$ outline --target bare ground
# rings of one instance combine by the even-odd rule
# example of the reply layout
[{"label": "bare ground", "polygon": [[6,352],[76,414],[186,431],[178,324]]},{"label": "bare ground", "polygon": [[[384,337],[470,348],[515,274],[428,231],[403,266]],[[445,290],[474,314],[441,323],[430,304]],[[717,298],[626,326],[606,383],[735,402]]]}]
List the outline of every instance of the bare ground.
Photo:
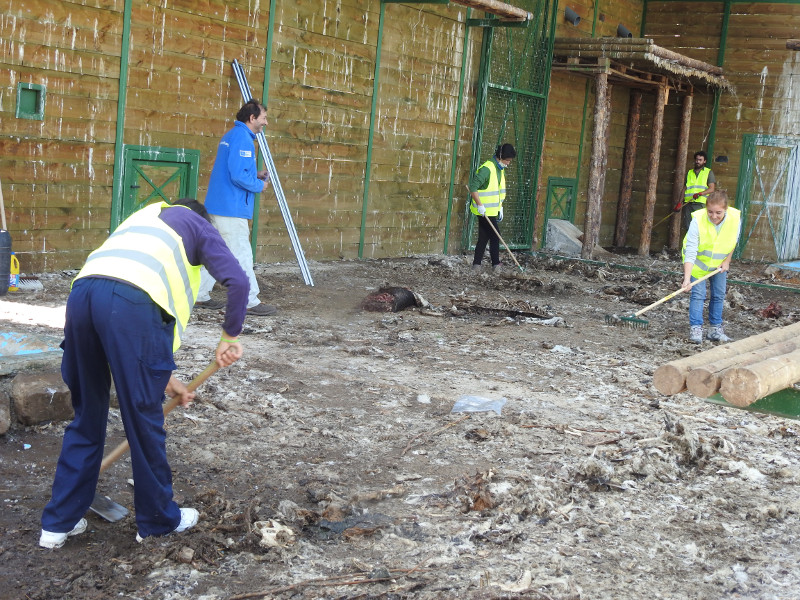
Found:
[{"label": "bare ground", "polygon": [[[651,326],[644,330],[607,325],[605,314],[628,314],[678,288],[677,263],[665,255],[649,259],[613,257],[626,268],[541,257],[520,257],[526,272],[472,275],[467,257],[426,257],[310,264],[316,286],[305,287],[295,265],[259,265],[263,297],[281,308],[277,317],[248,320],[244,334],[245,358],[205,382],[195,404],[168,416],[168,447],[178,502],[201,510],[201,522],[189,532],[136,543],[133,515],[112,524],[89,512],[89,530],[54,552],[37,547],[40,511],[47,500],[65,423],[13,428],[0,439],[3,508],[0,517],[0,598],[190,598],[477,598],[589,599],[688,598],[795,598],[800,585],[798,569],[800,455],[796,422],[707,403],[686,393],[664,398],[652,386],[652,373],[661,364],[700,350],[687,342],[687,303],[683,296],[647,314]],[[737,339],[798,320],[798,294],[764,287],[731,284],[726,309],[728,333]],[[219,333],[220,313],[196,311],[184,345],[176,356],[180,377],[187,381],[208,365]],[[366,295],[385,285],[408,287],[431,304],[394,313],[367,312],[359,306]],[[14,302],[52,306],[64,303],[71,273],[42,275],[46,290],[5,297]],[[101,476],[98,491],[131,508],[130,463],[124,458]],[[506,401],[501,412],[450,413],[462,395]],[[731,278],[772,284],[761,266],[734,263]],[[53,328],[0,321],[4,328],[59,335]],[[120,416],[112,410],[109,447],[122,439]],[[782,305],[784,317],[769,320],[758,313],[773,301]],[[540,324],[534,315],[563,317],[565,327]]]}]

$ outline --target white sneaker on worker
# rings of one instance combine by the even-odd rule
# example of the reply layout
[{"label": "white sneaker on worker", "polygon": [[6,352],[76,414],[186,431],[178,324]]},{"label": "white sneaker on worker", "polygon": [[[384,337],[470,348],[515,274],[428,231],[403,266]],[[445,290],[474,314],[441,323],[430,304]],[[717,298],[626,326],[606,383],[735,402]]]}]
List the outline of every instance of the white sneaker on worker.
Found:
[{"label": "white sneaker on worker", "polygon": [[728,342],[733,340],[724,333],[724,329],[722,324],[718,325],[712,325],[707,335],[707,339],[712,341],[723,342]]},{"label": "white sneaker on worker", "polygon": [[[181,516],[181,520],[178,526],[172,531],[175,533],[180,533],[189,529],[197,524],[199,519],[199,513],[196,509],[190,508],[180,508]],[[137,531],[136,541],[140,543],[145,539]]]},{"label": "white sneaker on worker", "polygon": [[68,537],[83,533],[87,528],[88,524],[86,518],[81,518],[71,531],[62,533],[52,532],[44,530],[41,530],[39,545],[45,548],[54,549],[61,548],[65,543]]},{"label": "white sneaker on worker", "polygon": [[703,330],[702,326],[698,325],[691,325],[690,328],[689,341],[697,344],[701,344],[703,340]]}]

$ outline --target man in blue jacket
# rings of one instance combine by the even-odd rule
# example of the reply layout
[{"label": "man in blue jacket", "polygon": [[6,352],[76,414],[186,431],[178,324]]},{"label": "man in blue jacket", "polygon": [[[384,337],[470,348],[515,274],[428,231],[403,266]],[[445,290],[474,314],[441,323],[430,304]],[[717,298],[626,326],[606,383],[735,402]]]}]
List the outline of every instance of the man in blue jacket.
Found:
[{"label": "man in blue jacket", "polygon": [[[266,108],[255,99],[251,99],[238,111],[234,125],[221,139],[210,178],[204,205],[213,223],[249,278],[250,288],[246,314],[256,316],[268,316],[277,313],[277,307],[262,303],[258,296],[260,291],[254,272],[249,223],[254,213],[254,194],[262,192],[268,181],[267,170],[258,172],[255,158],[254,143],[256,136],[267,125]],[[215,281],[204,268],[199,291],[195,306],[211,309],[219,309],[225,306],[224,302],[210,299],[210,293]]]}]

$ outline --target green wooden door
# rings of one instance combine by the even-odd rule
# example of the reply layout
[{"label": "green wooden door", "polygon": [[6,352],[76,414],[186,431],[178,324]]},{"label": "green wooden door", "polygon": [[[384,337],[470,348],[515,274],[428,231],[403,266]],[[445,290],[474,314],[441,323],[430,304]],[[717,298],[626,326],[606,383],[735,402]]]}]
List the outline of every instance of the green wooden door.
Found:
[{"label": "green wooden door", "polygon": [[737,257],[760,261],[791,260],[800,257],[800,138],[754,134],[744,134],[736,198],[737,205],[742,211],[742,224],[740,238],[736,253]]},{"label": "green wooden door", "polygon": [[[502,143],[512,143],[517,151],[517,157],[505,172],[507,193],[504,205],[503,238],[512,249],[528,249],[532,245],[539,166],[543,142],[547,98],[549,87],[553,37],[558,3],[554,0],[518,0],[514,5],[533,13],[534,20],[525,27],[508,26],[496,19],[478,20],[484,29],[475,129],[473,139],[472,172],[493,155],[497,146]],[[477,222],[469,210],[467,201],[466,225],[463,240],[463,248],[473,248],[477,235]]]},{"label": "green wooden door", "polygon": [[121,203],[112,211],[113,215],[112,230],[134,212],[151,203],[164,201],[170,203],[178,199],[188,197],[197,198],[200,151],[157,147],[125,146]]}]

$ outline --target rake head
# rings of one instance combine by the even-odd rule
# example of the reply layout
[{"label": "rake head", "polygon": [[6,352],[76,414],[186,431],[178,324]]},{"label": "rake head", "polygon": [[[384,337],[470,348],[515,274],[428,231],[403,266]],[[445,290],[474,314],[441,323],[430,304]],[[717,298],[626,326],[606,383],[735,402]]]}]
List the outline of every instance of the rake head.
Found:
[{"label": "rake head", "polygon": [[606,315],[605,318],[606,323],[613,325],[620,325],[628,327],[646,329],[649,325],[649,320],[641,319],[635,316],[620,316],[613,314],[615,315]]}]

